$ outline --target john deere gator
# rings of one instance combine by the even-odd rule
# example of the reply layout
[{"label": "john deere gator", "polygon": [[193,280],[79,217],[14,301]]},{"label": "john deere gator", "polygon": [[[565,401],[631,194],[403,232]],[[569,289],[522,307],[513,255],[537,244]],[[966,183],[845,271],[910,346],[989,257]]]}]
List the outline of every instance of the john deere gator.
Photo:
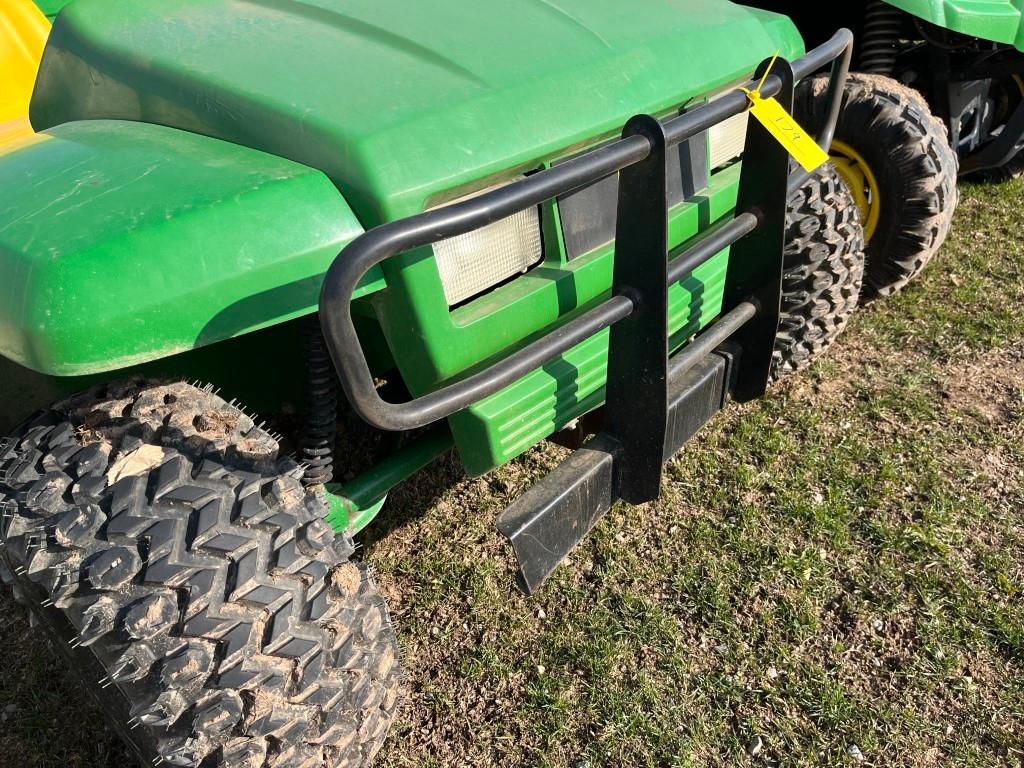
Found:
[{"label": "john deere gator", "polygon": [[[1024,4],[1019,0],[859,0],[834,5],[826,14],[816,4],[789,0],[764,0],[760,6],[790,14],[810,43],[829,39],[837,23],[850,28],[856,35],[854,70],[848,81],[846,102],[831,150],[836,166],[858,200],[868,240],[866,278],[869,293],[882,294],[901,288],[924,268],[945,238],[957,201],[956,176],[998,180],[1019,173],[1024,166],[1020,153],[1024,145]],[[802,106],[806,113],[824,114],[824,102],[812,99]],[[814,114],[805,115],[806,123],[815,125]]]},{"label": "john deere gator", "polygon": [[[613,504],[649,502],[659,494],[663,462],[729,401],[759,398],[771,381],[808,363],[833,341],[858,303],[864,268],[862,225],[854,198],[831,166],[791,160],[796,147],[830,146],[852,49],[852,33],[839,29],[809,52],[788,17],[719,0],[587,0],[419,3],[351,0],[74,0],[56,16],[29,108],[34,132],[0,154],[0,389],[7,438],[0,439],[0,560],[4,574],[143,764],[309,768],[369,765],[385,737],[401,691],[398,650],[385,603],[366,567],[353,557],[355,534],[372,523],[391,489],[451,449],[469,474],[483,474],[550,438],[575,447],[568,460],[501,513],[497,525],[519,557],[519,586],[532,593]],[[825,104],[813,138],[790,116],[799,82]]]}]

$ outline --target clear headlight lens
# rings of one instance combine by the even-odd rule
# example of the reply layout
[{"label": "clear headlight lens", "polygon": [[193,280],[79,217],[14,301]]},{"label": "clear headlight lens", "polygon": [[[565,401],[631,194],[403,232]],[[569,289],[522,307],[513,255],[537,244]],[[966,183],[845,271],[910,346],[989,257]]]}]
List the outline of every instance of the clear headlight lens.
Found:
[{"label": "clear headlight lens", "polygon": [[541,260],[543,251],[538,207],[533,207],[469,233],[437,242],[432,246],[447,302],[452,306],[486,290],[517,274],[524,272]]},{"label": "clear headlight lens", "polygon": [[741,155],[744,149],[749,113],[745,111],[711,127],[708,132],[709,150],[709,165],[712,170],[718,169]]},{"label": "clear headlight lens", "polygon": [[[749,116],[749,112],[745,111],[709,128],[708,132],[709,154],[709,166],[712,171],[716,170],[742,155],[744,148]],[[730,88],[711,97],[712,102],[733,92],[734,88]]]}]

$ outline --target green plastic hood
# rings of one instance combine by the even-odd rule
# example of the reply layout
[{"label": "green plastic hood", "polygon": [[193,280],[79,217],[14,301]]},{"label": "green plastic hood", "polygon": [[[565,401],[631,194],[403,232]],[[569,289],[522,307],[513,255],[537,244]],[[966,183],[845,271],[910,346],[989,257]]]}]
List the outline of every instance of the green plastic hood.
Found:
[{"label": "green plastic hood", "polygon": [[186,351],[315,311],[323,273],[342,247],[363,231],[333,184],[319,171],[239,146],[164,127],[115,121],[68,123],[28,139],[0,158],[0,355],[48,375],[77,375],[113,370]]},{"label": "green plastic hood", "polygon": [[322,170],[336,183],[365,226],[418,211],[435,196],[534,166],[542,159],[621,128],[633,113],[663,111],[736,80],[778,49],[791,58],[802,53],[803,43],[787,18],[719,0],[441,0],[437,2],[385,0],[76,0],[58,16],[43,63],[31,110],[32,124],[41,129],[72,120],[108,118],[148,121],[216,137],[285,157]]},{"label": "green plastic hood", "polygon": [[1024,0],[890,0],[890,4],[916,16],[952,31],[996,42],[1012,45],[1024,51]]}]

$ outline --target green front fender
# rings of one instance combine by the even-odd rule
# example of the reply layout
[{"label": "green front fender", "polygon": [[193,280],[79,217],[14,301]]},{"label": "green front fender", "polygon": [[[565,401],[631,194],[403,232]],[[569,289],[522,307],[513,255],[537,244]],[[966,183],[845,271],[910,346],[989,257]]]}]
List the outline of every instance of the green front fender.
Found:
[{"label": "green front fender", "polygon": [[[0,354],[38,372],[62,376],[91,374],[123,368],[207,345],[315,311],[323,273],[343,246],[364,231],[336,187],[320,172],[294,162],[226,142],[161,126],[119,121],[89,121],[64,124],[32,137],[0,157]],[[367,276],[362,293],[382,286],[380,274]]]},{"label": "green front fender", "polygon": [[1024,50],[1024,0],[889,0],[890,4],[938,26],[963,34],[983,39],[1015,46],[1018,50]]}]

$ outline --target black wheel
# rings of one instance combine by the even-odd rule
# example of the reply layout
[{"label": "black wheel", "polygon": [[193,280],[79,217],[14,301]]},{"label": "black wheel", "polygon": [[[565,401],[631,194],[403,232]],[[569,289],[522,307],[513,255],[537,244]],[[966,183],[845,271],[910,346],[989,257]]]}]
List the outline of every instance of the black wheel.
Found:
[{"label": "black wheel", "polygon": [[[852,73],[847,86],[845,104],[840,116],[831,153],[837,169],[850,188],[860,209],[865,232],[866,257],[864,296],[869,299],[897,292],[921,272],[947,236],[957,201],[958,158],[950,147],[945,126],[932,115],[922,95],[886,76]],[[798,87],[796,112],[817,130],[827,109],[825,101],[826,81],[815,77]]]},{"label": "black wheel", "polygon": [[772,378],[776,379],[804,367],[821,354],[842,332],[858,304],[864,272],[864,240],[859,211],[850,191],[831,165],[826,165],[813,175],[788,200],[780,324],[772,360]]},{"label": "black wheel", "polygon": [[350,560],[353,543],[324,522],[325,502],[300,484],[301,469],[293,460],[278,458],[278,441],[210,390],[182,384],[150,385],[134,382],[96,389],[40,415],[0,445],[0,554],[14,587],[144,765],[250,768],[313,768],[368,765],[382,742],[396,706],[400,679],[396,642],[384,601],[366,569]]}]

